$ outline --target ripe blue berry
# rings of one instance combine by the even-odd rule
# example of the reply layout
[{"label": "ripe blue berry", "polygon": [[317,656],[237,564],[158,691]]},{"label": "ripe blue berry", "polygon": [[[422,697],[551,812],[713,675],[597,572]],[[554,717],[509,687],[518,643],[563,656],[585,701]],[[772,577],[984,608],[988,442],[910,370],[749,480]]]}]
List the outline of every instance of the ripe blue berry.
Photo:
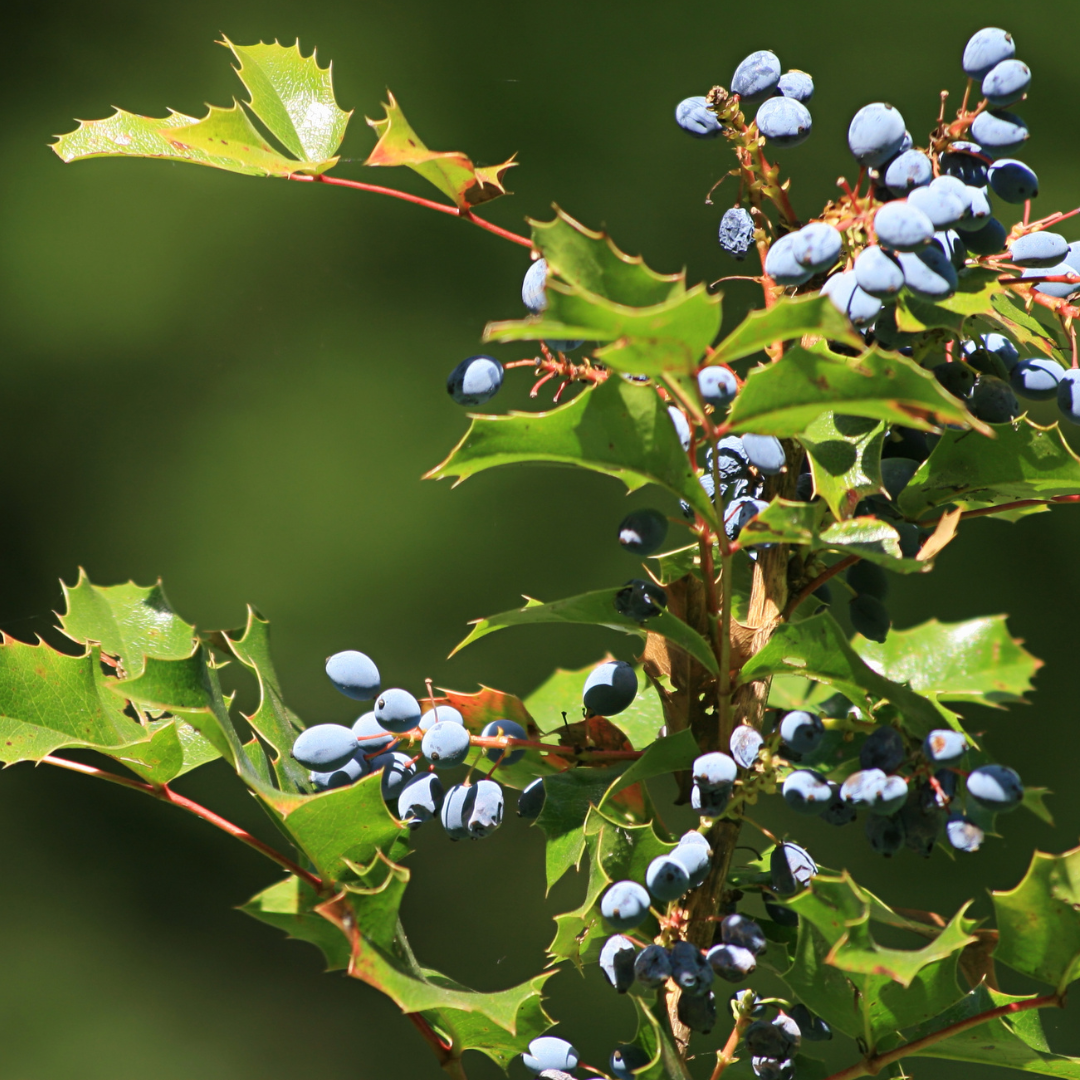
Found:
[{"label": "ripe blue berry", "polygon": [[931,240],[935,231],[935,226],[929,217],[906,200],[887,203],[875,212],[874,225],[879,242],[885,246],[897,251],[916,251],[926,246]]},{"label": "ripe blue berry", "polygon": [[964,816],[957,815],[951,817],[946,825],[946,835],[951,846],[956,849],[968,853],[973,853],[979,850],[985,838],[985,833],[979,826]]},{"label": "ripe blue berry", "polygon": [[624,518],[619,527],[618,540],[623,547],[636,555],[647,556],[659,550],[666,540],[669,524],[665,515],[656,509],[645,508],[633,511]]},{"label": "ripe blue berry", "polygon": [[777,88],[783,96],[805,104],[812,98],[814,90],[813,78],[807,73],[798,69],[791,69],[780,77]]},{"label": "ripe blue berry", "polygon": [[688,995],[701,995],[707,992],[714,979],[713,970],[698,947],[687,941],[677,941],[671,949],[672,980]]},{"label": "ripe blue berry", "polygon": [[914,189],[907,197],[908,205],[919,209],[929,217],[936,229],[942,229],[962,221],[970,212],[970,196],[967,185],[955,177],[949,176],[940,176],[926,186]]},{"label": "ripe blue berry", "polygon": [[648,619],[660,614],[667,605],[667,595],[663,588],[650,581],[642,579],[632,579],[616,593],[613,601],[615,609],[622,615],[639,623],[643,623]]},{"label": "ripe blue berry", "polygon": [[691,442],[691,431],[688,420],[682,410],[674,406],[669,406],[668,411],[681,445],[684,450],[688,450]]},{"label": "ripe blue berry", "polygon": [[454,368],[447,380],[447,391],[457,404],[468,406],[482,404],[495,396],[503,383],[504,371],[500,362],[494,358],[486,355],[477,355],[465,359]]},{"label": "ripe blue berry", "polygon": [[716,1021],[715,997],[711,990],[701,994],[684,993],[680,995],[677,1006],[677,1014],[679,1019],[686,1027],[707,1035],[712,1029]]},{"label": "ripe blue berry", "polygon": [[726,211],[721,220],[718,237],[721,248],[738,261],[742,261],[754,244],[755,225],[751,214],[742,207],[736,206]]},{"label": "ripe blue berry", "polygon": [[1010,372],[1010,385],[1017,395],[1030,400],[1049,400],[1055,397],[1064,371],[1055,361],[1045,358],[1036,357],[1019,361]]},{"label": "ripe blue berry", "polygon": [[615,935],[608,938],[602,948],[599,959],[599,966],[612,986],[620,993],[625,993],[635,981],[635,958],[637,950],[633,942],[622,935]]},{"label": "ripe blue berry", "polygon": [[633,1080],[635,1074],[647,1067],[651,1059],[649,1053],[640,1047],[632,1044],[617,1046],[610,1056],[610,1071],[615,1080]]},{"label": "ripe blue berry", "polygon": [[437,722],[425,732],[421,745],[422,754],[437,768],[442,769],[455,767],[463,763],[468,755],[470,748],[470,736],[464,726],[448,721]]},{"label": "ripe blue berry", "polygon": [[804,710],[794,710],[787,713],[782,720],[779,728],[782,740],[791,750],[800,755],[809,754],[816,750],[824,737],[825,729],[819,715]]},{"label": "ripe blue berry", "polygon": [[716,408],[726,407],[736,396],[738,392],[738,382],[733,373],[726,367],[718,365],[713,365],[704,368],[699,372],[697,378],[699,391],[704,402]]},{"label": "ripe blue berry", "polygon": [[710,752],[695,759],[692,766],[693,781],[704,791],[719,792],[729,790],[737,777],[737,768],[733,758],[721,752]]},{"label": "ripe blue berry", "polygon": [[518,815],[524,819],[533,820],[539,816],[543,808],[545,797],[544,779],[540,777],[529,783],[520,794],[518,801]]},{"label": "ripe blue berry", "polygon": [[822,813],[832,800],[832,790],[824,777],[812,770],[795,770],[785,779],[782,790],[783,797],[788,806],[799,813],[814,815]]},{"label": "ripe blue berry", "polygon": [[464,726],[464,719],[459,710],[447,705],[435,705],[423,714],[418,726],[421,732],[426,732],[438,722],[447,722]]},{"label": "ripe blue berry", "polygon": [[781,65],[775,54],[766,50],[760,50],[751,54],[741,61],[733,75],[731,83],[731,92],[739,95],[744,102],[751,103],[764,100],[770,97],[778,85],[781,75]]},{"label": "ripe blue berry", "polygon": [[950,729],[934,729],[926,736],[923,743],[923,753],[927,760],[936,764],[944,764],[957,762],[962,758],[967,749],[967,739],[963,733]]},{"label": "ripe blue berry", "polygon": [[1020,99],[1029,87],[1031,80],[1031,72],[1026,64],[1014,58],[1001,61],[983,78],[981,89],[983,95],[994,106],[1008,106]]},{"label": "ripe blue berry", "polygon": [[848,776],[841,785],[839,791],[840,798],[846,803],[856,808],[872,809],[879,798],[887,778],[885,773],[879,768],[864,768]]},{"label": "ripe blue berry", "polygon": [[752,919],[736,912],[725,917],[720,924],[721,939],[724,944],[739,946],[746,949],[759,956],[767,950],[767,941],[759,925]]},{"label": "ripe blue berry", "polygon": [[965,45],[962,62],[963,70],[969,77],[982,79],[997,65],[1015,55],[1015,43],[1011,34],[999,28],[989,27],[978,30]]},{"label": "ripe blue berry", "polygon": [[675,110],[675,116],[678,126],[691,135],[697,138],[710,138],[718,136],[722,132],[722,127],[716,115],[709,110],[705,96],[692,96],[679,102]]},{"label": "ripe blue berry", "polygon": [[900,810],[908,800],[909,791],[906,779],[898,775],[887,776],[878,791],[870,809],[871,813],[888,816],[893,814]]},{"label": "ripe blue berry", "polygon": [[393,734],[386,731],[378,722],[373,711],[369,711],[357,719],[352,726],[352,731],[362,752],[369,755],[379,751],[384,751],[396,744],[396,740]]},{"label": "ripe blue berry", "polygon": [[706,958],[713,971],[722,978],[731,982],[740,982],[756,968],[756,957],[753,951],[741,946],[732,944],[721,944],[712,947],[708,952]]},{"label": "ripe blue berry", "polygon": [[[711,850],[702,836],[703,843],[687,843],[681,842],[669,854],[670,858],[675,860],[681,864],[687,873],[689,887],[694,888],[703,883],[709,872],[711,865]],[[698,832],[692,832],[686,835],[701,836]]]},{"label": "ripe blue berry", "polygon": [[790,895],[805,887],[818,871],[817,865],[806,850],[793,843],[785,842],[774,847],[770,857],[770,869],[771,883],[774,890],[781,895]]},{"label": "ripe blue berry", "polygon": [[453,786],[447,791],[441,804],[440,821],[449,838],[456,841],[469,837],[468,821],[475,804],[476,789],[473,785],[458,784]]},{"label": "ripe blue berry", "polygon": [[1004,226],[995,218],[985,219],[985,222],[980,229],[968,230],[958,227],[957,232],[962,242],[972,255],[989,255],[996,254],[1004,250],[1006,242],[1007,233]]},{"label": "ripe blue berry", "polygon": [[848,132],[848,145],[859,164],[871,166],[882,165],[900,151],[906,132],[904,119],[897,109],[886,103],[874,103],[861,108],[851,121]]},{"label": "ripe blue berry", "polygon": [[523,279],[521,294],[524,305],[533,314],[540,314],[547,307],[547,300],[545,291],[548,267],[546,259],[540,258],[531,264]]},{"label": "ripe blue berry", "polygon": [[867,818],[865,828],[867,838],[872,848],[878,853],[886,857],[890,857],[900,851],[904,844],[905,834],[903,825],[897,814],[891,817],[873,814]]},{"label": "ripe blue berry", "polygon": [[812,117],[805,105],[791,98],[781,96],[768,99],[759,107],[756,117],[758,128],[769,144],[783,148],[798,146],[808,138],[812,129]]},{"label": "ripe blue berry", "polygon": [[601,901],[601,915],[615,929],[621,931],[633,929],[640,925],[649,915],[650,898],[648,892],[636,882],[625,880],[612,884],[605,893]]},{"label": "ripe blue berry", "polygon": [[985,187],[968,187],[968,196],[970,203],[969,219],[971,223],[987,221],[992,215],[992,207]]},{"label": "ripe blue berry", "polygon": [[865,739],[859,752],[860,765],[864,769],[880,769],[887,773],[894,772],[905,760],[906,750],[903,738],[895,728],[888,726],[879,726]]},{"label": "ripe blue berry", "polygon": [[929,184],[933,177],[933,166],[929,157],[921,151],[912,149],[903,152],[890,162],[884,174],[885,184],[894,195],[902,197],[908,194],[912,189]]},{"label": "ripe blue berry", "polygon": [[805,269],[817,273],[827,270],[836,263],[841,253],[843,245],[842,234],[833,226],[824,222],[812,222],[792,234],[792,254],[796,262]]},{"label": "ripe blue berry", "polygon": [[884,642],[891,627],[891,619],[885,606],[877,599],[868,595],[860,595],[853,598],[848,605],[850,619],[855,630],[870,641]]},{"label": "ripe blue berry", "polygon": [[941,153],[939,160],[940,171],[944,175],[953,176],[965,183],[974,187],[983,187],[987,181],[987,171],[989,163],[978,144],[968,141],[957,141],[950,144],[947,150]]},{"label": "ripe blue berry", "polygon": [[831,1040],[832,1034],[830,1026],[819,1017],[811,1013],[807,1007],[800,1002],[791,1007],[789,1015],[799,1028],[802,1038],[808,1041],[824,1041]]},{"label": "ripe blue berry", "polygon": [[473,786],[476,794],[467,823],[469,838],[478,839],[486,837],[496,830],[502,823],[504,811],[504,796],[501,786],[495,781],[488,779],[482,779]]},{"label": "ripe blue berry", "polygon": [[1029,133],[1024,121],[1018,116],[1004,110],[990,110],[979,114],[972,123],[971,131],[974,138],[993,155],[1017,150],[1028,139]]},{"label": "ripe blue berry", "polygon": [[1013,204],[1020,204],[1039,195],[1038,177],[1031,168],[1019,160],[1008,158],[1000,158],[988,168],[989,184],[996,194],[1006,202]]},{"label": "ripe blue berry", "polygon": [[807,269],[795,259],[793,247],[794,232],[783,235],[771,245],[765,259],[765,273],[779,285],[790,286],[801,285],[813,277],[813,272]]},{"label": "ripe blue berry", "polygon": [[1057,389],[1057,401],[1059,410],[1065,419],[1075,424],[1080,424],[1080,370],[1070,369],[1063,373]]},{"label": "ripe blue berry", "polygon": [[[498,719],[485,725],[480,734],[484,737],[504,737],[513,739],[528,740],[528,733],[520,724],[506,719]],[[494,761],[500,761],[502,765],[513,765],[525,756],[525,748],[511,749],[493,748],[486,750],[487,759]]]},{"label": "ripe blue berry", "polygon": [[347,650],[328,657],[325,663],[326,673],[337,690],[347,696],[356,700],[370,700],[378,694],[380,687],[380,675],[374,662],[363,653],[353,650]]},{"label": "ripe blue berry", "polygon": [[309,781],[320,791],[348,786],[366,774],[370,769],[369,763],[358,748],[350,760],[338,769],[320,772],[314,771],[309,774]]},{"label": "ripe blue berry", "polygon": [[786,457],[782,444],[774,435],[764,435],[746,434],[741,437],[742,445],[747,461],[763,475],[778,475],[785,465]]},{"label": "ripe blue berry", "polygon": [[389,805],[396,805],[405,787],[416,774],[416,768],[408,754],[395,751],[389,751],[372,758],[371,763],[373,771],[381,771],[381,793],[384,801]]},{"label": "ripe blue berry", "polygon": [[522,1053],[522,1061],[526,1068],[535,1076],[546,1070],[557,1070],[569,1072],[577,1068],[580,1058],[578,1052],[570,1043],[562,1039],[550,1036],[544,1036],[530,1041],[527,1053]]},{"label": "ripe blue berry", "polygon": [[292,756],[302,767],[319,772],[333,772],[345,766],[353,757],[359,746],[351,728],[336,724],[320,724],[306,729],[295,741],[292,748]]},{"label": "ripe blue berry", "polygon": [[828,296],[835,307],[847,316],[857,326],[864,326],[874,321],[882,309],[881,300],[870,295],[860,288],[854,271],[844,271],[829,278],[822,287],[821,294]]},{"label": "ripe blue berry", "polygon": [[763,903],[768,916],[776,925],[795,928],[799,926],[799,916],[795,911],[769,900],[765,899]]},{"label": "ripe blue berry", "polygon": [[662,855],[652,860],[646,870],[646,886],[653,898],[660,902],[669,902],[677,899],[686,893],[690,887],[688,872],[682,862],[668,855]]},{"label": "ripe blue berry", "polygon": [[648,946],[639,953],[634,962],[634,973],[638,981],[648,988],[656,988],[664,984],[671,975],[671,960],[669,952],[660,945],[653,944]]},{"label": "ripe blue berry", "polygon": [[398,799],[398,818],[412,829],[435,817],[442,805],[443,789],[441,782],[434,773],[424,773],[414,777],[406,783]]},{"label": "ripe blue berry", "polygon": [[789,1058],[799,1045],[799,1037],[797,1029],[794,1034],[782,1025],[764,1020],[756,1020],[747,1028],[744,1036],[747,1048],[754,1057],[765,1057],[782,1060]]},{"label": "ripe blue berry", "polygon": [[783,1060],[761,1056],[752,1056],[751,1061],[752,1069],[758,1080],[794,1080],[795,1074],[795,1063],[789,1059]]},{"label": "ripe blue berry", "polygon": [[750,769],[757,760],[764,741],[763,736],[754,728],[748,725],[743,724],[736,727],[732,733],[729,746],[732,757],[741,768]]},{"label": "ripe blue berry", "polygon": [[419,725],[422,713],[419,703],[413,695],[402,689],[393,688],[382,692],[376,702],[374,712],[377,722],[388,731],[400,734],[413,729]]},{"label": "ripe blue berry", "polygon": [[904,272],[906,286],[917,295],[930,300],[943,300],[951,296],[957,288],[958,280],[956,270],[951,261],[937,245],[932,244],[918,252],[900,252],[897,257]]},{"label": "ripe blue berry", "polygon": [[848,824],[856,818],[857,814],[856,807],[842,798],[839,785],[829,783],[832,790],[832,797],[828,805],[821,815],[821,819],[828,824],[839,827]]},{"label": "ripe blue berry", "polygon": [[1012,262],[1019,266],[1045,268],[1054,266],[1065,260],[1069,252],[1069,242],[1060,234],[1048,231],[1040,231],[1021,236],[1009,247],[1009,255]]},{"label": "ripe blue berry", "polygon": [[1019,415],[1020,407],[1015,395],[1008,384],[999,378],[983,374],[979,376],[972,393],[969,407],[973,415],[988,423],[1005,423],[1014,419]]},{"label": "ripe blue berry", "polygon": [[[1044,281],[1035,286],[1035,291],[1057,298],[1067,298],[1080,290],[1080,283],[1065,281]],[[1072,275],[1080,273],[1078,269],[1066,260],[1054,266],[1046,268],[1030,268],[1023,271],[1021,276],[1025,278]]]},{"label": "ripe blue berry", "polygon": [[725,790],[707,790],[695,783],[691,789],[691,808],[703,817],[716,817],[723,813],[730,799],[731,792],[730,788]]},{"label": "ripe blue berry", "polygon": [[583,689],[583,702],[587,710],[592,714],[608,717],[616,715],[626,709],[636,697],[638,688],[638,678],[632,667],[626,661],[610,661],[596,667],[586,679]]},{"label": "ripe blue berry", "polygon": [[870,295],[882,299],[896,295],[904,285],[904,273],[896,257],[877,245],[873,245],[864,249],[855,260],[854,268],[855,278],[859,288]]},{"label": "ripe blue berry", "polygon": [[969,774],[966,781],[967,792],[980,806],[993,811],[1002,812],[1014,809],[1023,801],[1024,789],[1018,774],[1010,768],[1000,765],[992,764],[979,767]]}]

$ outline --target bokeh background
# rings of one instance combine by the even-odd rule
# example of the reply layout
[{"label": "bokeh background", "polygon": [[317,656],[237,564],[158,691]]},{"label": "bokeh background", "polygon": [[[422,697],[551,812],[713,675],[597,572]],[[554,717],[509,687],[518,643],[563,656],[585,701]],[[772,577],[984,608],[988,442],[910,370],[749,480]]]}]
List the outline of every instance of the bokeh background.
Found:
[{"label": "bokeh background", "polygon": [[[345,646],[373,652],[388,682],[417,688],[425,676],[466,691],[481,681],[524,695],[557,666],[581,666],[610,649],[628,658],[633,641],[604,631],[524,630],[493,637],[447,662],[467,620],[512,606],[521,592],[547,599],[625,580],[635,567],[612,540],[628,501],[614,480],[559,470],[521,469],[484,474],[458,489],[418,480],[462,435],[467,421],[443,390],[447,370],[477,348],[485,320],[518,316],[527,252],[450,218],[369,194],[249,178],[161,162],[105,160],[65,167],[45,148],[49,137],[120,106],[151,115],[226,103],[241,90],[216,39],[300,41],[334,63],[339,101],[356,111],[339,174],[360,178],[385,87],[391,87],[423,139],[490,164],[518,151],[509,197],[484,212],[511,229],[557,203],[666,272],[686,265],[693,281],[732,272],[714,241],[720,210],[702,197],[728,165],[722,144],[689,140],[671,120],[676,101],[726,80],[746,51],[767,46],[817,79],[812,140],[779,158],[795,174],[794,205],[810,215],[852,168],[842,138],[852,112],[872,99],[895,103],[920,142],[936,115],[939,88],[963,89],[958,58],[967,35],[986,24],[1010,27],[1034,72],[1028,160],[1041,174],[1044,212],[1080,203],[1074,0],[1020,6],[1004,2],[811,5],[555,0],[536,6],[477,0],[464,7],[435,0],[189,0],[184,4],[102,1],[21,5],[7,17],[0,180],[0,424],[6,453],[0,475],[0,626],[24,640],[45,632],[80,564],[100,583],[163,578],[174,605],[203,627],[239,625],[250,601],[273,620],[278,664],[291,702],[307,720],[350,720],[350,707],[324,680],[322,657]],[[85,778],[19,765],[0,776],[0,1072],[14,1080],[190,1080],[439,1076],[434,1059],[392,1007],[364,985],[321,972],[320,955],[231,910],[276,877],[274,869],[193,818]],[[1007,610],[1014,632],[1047,662],[1029,708],[966,715],[1029,781],[1054,788],[1055,829],[1022,812],[1003,821],[1004,837],[973,859],[876,859],[858,837],[806,826],[801,833],[826,865],[844,866],[895,903],[950,912],[969,896],[985,914],[987,890],[1018,881],[1034,845],[1058,852],[1076,843],[1080,820],[1075,781],[1077,545],[1080,511],[1067,508],[1012,524],[970,524],[930,578],[896,581],[892,609],[898,626]],[[483,990],[510,986],[539,968],[554,912],[575,903],[580,883],[566,882],[542,901],[542,837],[515,819],[484,845],[454,845],[421,833],[405,915],[420,958]],[[633,1032],[629,1006],[590,975],[554,977],[550,1010],[593,1063]],[[256,809],[219,764],[184,779],[179,787],[257,829]],[[1080,1052],[1076,1006],[1047,1022],[1059,1049]],[[526,374],[510,378],[498,405],[528,407]],[[387,170],[363,178],[423,191],[415,176]],[[738,319],[749,295],[730,289],[726,318]],[[918,1061],[908,1071],[942,1078],[948,1064]],[[854,1059],[849,1043],[827,1049],[838,1067]],[[477,1057],[471,1075],[492,1078],[498,1071]]]}]

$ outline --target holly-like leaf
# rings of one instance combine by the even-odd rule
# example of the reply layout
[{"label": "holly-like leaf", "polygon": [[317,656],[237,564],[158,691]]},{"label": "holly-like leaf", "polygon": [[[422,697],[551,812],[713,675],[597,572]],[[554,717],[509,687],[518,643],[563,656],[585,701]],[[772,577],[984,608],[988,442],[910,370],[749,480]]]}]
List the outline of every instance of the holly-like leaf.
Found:
[{"label": "holly-like leaf", "polygon": [[806,450],[810,462],[815,493],[821,496],[837,519],[849,517],[860,499],[883,490],[880,463],[886,428],[884,421],[829,412],[823,413],[797,437]]},{"label": "holly-like leaf", "polygon": [[1023,417],[1012,423],[994,426],[994,440],[982,440],[966,432],[946,430],[927,459],[899,496],[900,509],[911,518],[922,516],[937,507],[949,504],[964,510],[979,509],[1024,499],[1050,499],[1056,496],[1080,493],[1080,459],[1067,444],[1057,424],[1045,428]]},{"label": "holly-like leaf", "polygon": [[841,342],[861,350],[866,346],[863,338],[853,330],[849,320],[835,306],[827,296],[815,295],[809,297],[792,298],[782,297],[770,308],[751,312],[737,328],[719,343],[710,357],[710,363],[728,364],[758,352],[766,346],[777,342],[790,341],[808,334]]},{"label": "holly-like leaf", "polygon": [[896,300],[896,327],[902,332],[919,332],[933,328],[947,329],[958,335],[969,337],[964,324],[972,317],[993,313],[995,297],[1006,293],[1006,288],[997,281],[998,274],[992,270],[971,269],[961,274],[956,292],[949,298],[941,301],[931,302],[905,292]]},{"label": "holly-like leaf", "polygon": [[585,339],[605,343],[594,355],[611,369],[626,373],[658,376],[670,371],[688,373],[696,367],[720,329],[722,315],[719,295],[710,295],[704,283],[678,293],[663,302],[645,307],[632,307],[610,301],[594,293],[549,278],[546,292],[548,305],[542,316],[487,324],[483,340],[500,342],[563,339]]},{"label": "holly-like leaf", "polygon": [[1024,879],[1013,890],[995,891],[992,895],[1000,938],[994,958],[1030,977],[1049,984],[1060,994],[1080,973],[1080,847],[1057,856],[1036,851]]},{"label": "holly-like leaf", "polygon": [[110,751],[109,755],[126,766],[143,779],[152,783],[163,784],[221,756],[205,736],[186,722],[176,719],[151,721],[147,726],[151,734],[149,743],[138,743],[129,749]]},{"label": "holly-like leaf", "polygon": [[406,166],[425,178],[464,211],[507,193],[502,181],[505,173],[516,164],[512,158],[498,166],[477,168],[463,152],[432,152],[420,140],[404,116],[393,95],[388,92],[389,102],[384,104],[385,116],[378,120],[366,119],[378,136],[378,142],[364,164],[368,166]]},{"label": "holly-like leaf", "polygon": [[1012,293],[1004,291],[994,295],[992,302],[994,310],[993,315],[984,316],[992,325],[994,329],[1002,331],[1013,338],[1022,346],[1031,346],[1046,355],[1064,362],[1064,354],[1059,343],[1051,339],[1046,327],[1014,302]]},{"label": "holly-like leaf", "polygon": [[320,901],[317,892],[306,882],[291,875],[254,896],[239,909],[256,919],[282,931],[290,938],[311,943],[320,948],[326,959],[328,971],[346,969],[350,963],[351,948],[348,940],[335,925],[318,914],[315,909]]},{"label": "holly-like leaf", "polygon": [[826,683],[843,693],[865,710],[872,711],[872,702],[889,701],[901,713],[905,727],[912,735],[920,737],[943,725],[943,714],[934,703],[906,686],[888,679],[866,664],[850,645],[842,629],[828,612],[798,622],[782,624],[766,645],[743,666],[738,682],[744,684],[773,675],[796,675]]},{"label": "holly-like leaf", "polygon": [[607,589],[545,604],[527,597],[526,606],[475,621],[469,635],[455,647],[451,655],[488,634],[512,626],[545,623],[567,623],[597,625],[644,637],[647,631],[661,635],[683,649],[714,674],[717,670],[717,661],[707,641],[683,621],[665,611],[649,618],[645,626],[622,615],[615,609],[614,600],[620,589]]},{"label": "holly-like leaf", "polygon": [[664,403],[652,387],[637,385],[613,376],[594,389],[585,390],[570,402],[548,412],[532,413],[513,412],[505,416],[474,416],[469,431],[443,463],[425,475],[425,479],[457,478],[458,483],[490,467],[528,462],[569,464],[611,475],[622,481],[632,491],[654,482],[687,502],[707,520],[715,522],[715,510],[688,461]]},{"label": "holly-like leaf", "polygon": [[[916,1050],[911,1056],[933,1058],[990,1065],[1069,1080],[1080,1080],[1080,1059],[1050,1052],[1043,1030],[1038,1010],[1032,1009],[991,1020]],[[1021,1003],[1029,999],[998,992],[982,984],[941,1015],[904,1033],[909,1043],[927,1037],[945,1028],[1002,1006]]]},{"label": "holly-like leaf", "polygon": [[618,304],[630,307],[646,307],[661,304],[686,292],[685,271],[674,274],[659,274],[648,267],[641,256],[630,256],[622,252],[605,232],[594,232],[575,220],[556,205],[554,219],[548,222],[529,219],[534,245],[547,261],[549,270],[565,283]]},{"label": "holly-like leaf", "polygon": [[253,112],[290,153],[302,161],[317,163],[331,158],[341,144],[351,113],[340,109],[335,100],[330,66],[319,68],[314,51],[309,58],[301,54],[298,40],[292,47],[263,43],[247,46],[236,45],[225,37],[224,42],[240,63],[237,74],[250,93],[249,104]]},{"label": "holly-like leaf", "polygon": [[689,1074],[663,1025],[637,994],[631,995],[637,1018],[637,1030],[632,1043],[644,1051],[648,1058],[648,1064],[640,1070],[635,1070],[634,1076],[640,1080],[688,1080]]},{"label": "holly-like leaf", "polygon": [[942,701],[969,701],[995,707],[1024,702],[1024,694],[1033,688],[1030,681],[1042,663],[1008,633],[1004,615],[977,618],[957,623],[942,623],[935,619],[908,630],[892,630],[883,644],[859,638],[856,644],[857,651],[871,667],[893,681],[904,683],[920,693],[932,692]]},{"label": "holly-like leaf", "polygon": [[609,800],[629,785],[672,772],[689,769],[701,752],[691,730],[685,729],[679,732],[655,740],[642,756],[634,761],[611,785],[604,797],[599,809],[606,809]]},{"label": "holly-like leaf", "polygon": [[960,401],[947,393],[934,376],[903,356],[870,350],[855,358],[842,357],[823,349],[792,346],[780,360],[751,371],[727,418],[734,430],[788,437],[806,430],[823,413],[830,410],[931,431],[935,423],[956,424],[988,432],[990,428],[969,414]]}]

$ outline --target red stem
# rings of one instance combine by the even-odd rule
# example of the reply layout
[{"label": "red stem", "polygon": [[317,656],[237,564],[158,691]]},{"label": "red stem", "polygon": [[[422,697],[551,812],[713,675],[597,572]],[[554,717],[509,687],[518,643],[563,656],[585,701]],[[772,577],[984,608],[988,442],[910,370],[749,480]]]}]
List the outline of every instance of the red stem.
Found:
[{"label": "red stem", "polygon": [[792,599],[788,603],[782,613],[781,618],[785,620],[811,595],[824,583],[861,559],[859,555],[850,555],[829,567],[810,582]]},{"label": "red stem", "polygon": [[178,794],[165,785],[155,785],[135,780],[91,766],[52,755],[46,755],[40,760],[44,763],[97,778],[146,793],[162,801],[182,808],[234,837],[272,860],[294,875],[303,879],[321,893],[324,889],[324,884],[322,880],[296,864],[276,850],[243,829],[198,803]]},{"label": "red stem", "polygon": [[318,182],[386,195],[458,217],[503,238],[529,248],[533,247],[531,239],[502,228],[476,216],[471,210],[460,210],[456,207],[417,196],[391,188],[325,175],[314,176],[295,174],[290,174],[287,179],[298,181]]}]

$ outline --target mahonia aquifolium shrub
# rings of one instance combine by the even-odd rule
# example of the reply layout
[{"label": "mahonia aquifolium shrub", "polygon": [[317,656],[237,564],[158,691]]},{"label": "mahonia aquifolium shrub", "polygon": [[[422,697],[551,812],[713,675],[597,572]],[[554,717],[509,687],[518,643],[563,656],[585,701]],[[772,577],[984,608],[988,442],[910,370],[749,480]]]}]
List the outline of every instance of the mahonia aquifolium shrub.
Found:
[{"label": "mahonia aquifolium shrub", "polygon": [[[538,343],[522,361],[472,354],[450,371],[446,390],[460,406],[486,405],[515,367],[555,385],[553,409],[534,414],[475,415],[467,436],[429,477],[462,479],[504,462],[567,462],[654,489],[670,506],[636,508],[612,526],[612,542],[646,564],[624,583],[478,620],[463,645],[513,624],[572,622],[621,628],[642,646],[634,663],[610,657],[580,672],[558,672],[525,701],[507,692],[385,688],[375,661],[351,648],[325,661],[332,685],[367,709],[350,725],[302,722],[284,703],[268,649],[268,624],[253,610],[243,630],[200,633],[171,611],[159,587],[96,587],[83,577],[68,594],[61,629],[88,650],[81,658],[7,639],[0,648],[0,674],[9,690],[5,761],[33,760],[93,774],[174,803],[170,780],[222,756],[297,848],[298,860],[231,827],[288,873],[243,910],[325,950],[329,963],[389,994],[455,1078],[469,1049],[551,1080],[580,1075],[683,1079],[704,1059],[714,1080],[741,1058],[761,1080],[821,1075],[807,1044],[842,1037],[856,1061],[838,1077],[876,1074],[914,1052],[1080,1078],[1080,1060],[1047,1052],[1035,1009],[1063,1006],[1080,944],[1080,850],[1036,859],[1016,889],[994,894],[996,951],[971,917],[893,910],[793,839],[807,816],[859,833],[880,855],[967,858],[999,830],[998,816],[1022,805],[1046,819],[1043,794],[993,757],[950,704],[1021,702],[1038,662],[1007,634],[1002,616],[894,630],[887,606],[891,575],[927,572],[967,517],[1031,512],[1080,499],[1080,462],[1058,430],[1021,414],[1021,401],[1055,401],[1060,418],[1080,424],[1074,296],[1080,291],[1080,245],[1059,232],[1077,211],[1032,218],[1039,179],[1017,155],[1029,132],[1011,108],[1024,99],[1032,76],[1005,30],[984,28],[963,49],[966,89],[954,120],[942,105],[923,146],[893,105],[871,101],[852,117],[847,139],[857,176],[812,220],[800,220],[771,153],[796,148],[812,135],[813,77],[760,50],[740,61],[729,83],[678,103],[675,122],[704,146],[730,145],[736,165],[714,188],[734,196],[719,218],[719,246],[762,288],[763,306],[722,336],[720,280],[709,287],[655,272],[560,210],[524,237],[489,223],[475,209],[505,193],[503,177],[514,161],[479,169],[463,154],[428,151],[391,97],[366,166],[415,168],[451,202],[427,203],[531,251],[520,292],[526,315],[488,324],[484,341]],[[549,885],[587,857],[591,868],[584,904],[558,918],[551,963],[598,964],[608,984],[634,1001],[638,1031],[600,1067],[584,1065],[572,1043],[553,1035],[539,998],[548,972],[500,994],[477,993],[417,966],[398,916],[412,834],[426,826],[454,841],[490,838],[504,822],[508,790],[518,816],[545,831]],[[349,116],[336,105],[328,71],[293,47],[228,43],[251,101],[195,119],[176,112],[159,121],[121,111],[60,138],[53,148],[66,161],[105,155],[165,157],[233,171],[363,189],[371,185],[330,176]],[[226,659],[253,673],[262,694],[258,711],[238,724],[216,678]],[[675,837],[655,810],[643,783],[669,778],[701,824]],[[1012,997],[997,990],[996,961],[1052,988],[1041,996]],[[120,760],[139,780],[76,764],[55,751],[85,746]],[[783,808],[781,836],[753,822],[746,811],[767,797]],[[882,948],[873,934],[880,923],[920,937],[922,948]],[[756,993],[759,966],[784,983],[783,997]],[[221,819],[188,800],[179,805],[220,825]],[[744,826],[758,831],[765,844],[739,843]],[[288,153],[273,148],[253,122],[256,118]],[[840,845],[817,856],[843,866]],[[1029,1012],[1021,1029],[1003,1016]]]}]

